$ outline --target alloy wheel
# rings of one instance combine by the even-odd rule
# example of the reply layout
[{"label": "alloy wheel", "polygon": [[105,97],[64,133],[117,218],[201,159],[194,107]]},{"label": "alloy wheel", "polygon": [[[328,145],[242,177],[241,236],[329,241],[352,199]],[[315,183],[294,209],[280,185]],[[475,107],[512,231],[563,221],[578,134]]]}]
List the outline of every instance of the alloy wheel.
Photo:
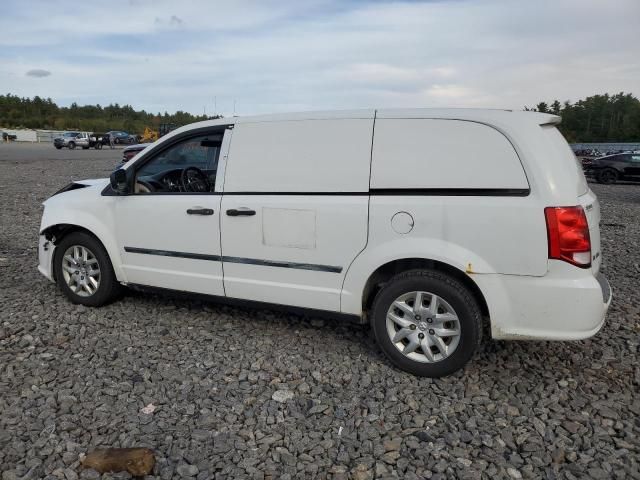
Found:
[{"label": "alloy wheel", "polygon": [[83,245],[73,245],[66,250],[62,260],[62,274],[67,285],[73,293],[83,297],[88,297],[94,294],[98,289],[100,285],[100,267],[97,259],[94,253]]},{"label": "alloy wheel", "polygon": [[450,304],[436,294],[420,291],[412,291],[399,296],[391,305],[387,313],[386,325],[388,334],[392,343],[403,355],[412,360],[425,363],[433,363],[441,361],[453,354],[459,344],[461,333],[460,322],[457,314]]}]

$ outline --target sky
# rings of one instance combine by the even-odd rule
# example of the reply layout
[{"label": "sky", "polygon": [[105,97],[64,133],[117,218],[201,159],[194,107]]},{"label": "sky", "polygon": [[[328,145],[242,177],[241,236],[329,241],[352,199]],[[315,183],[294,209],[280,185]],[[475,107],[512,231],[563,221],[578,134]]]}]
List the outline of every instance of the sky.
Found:
[{"label": "sky", "polygon": [[0,92],[20,95],[50,97],[60,105],[124,103],[153,112],[182,110],[202,114],[238,114],[357,108],[412,107],[482,107],[519,109],[555,99],[574,101],[592,94],[626,92],[640,96],[640,0],[443,0],[437,1],[281,0],[277,1],[113,0],[107,2],[67,0],[2,0],[0,23]]}]

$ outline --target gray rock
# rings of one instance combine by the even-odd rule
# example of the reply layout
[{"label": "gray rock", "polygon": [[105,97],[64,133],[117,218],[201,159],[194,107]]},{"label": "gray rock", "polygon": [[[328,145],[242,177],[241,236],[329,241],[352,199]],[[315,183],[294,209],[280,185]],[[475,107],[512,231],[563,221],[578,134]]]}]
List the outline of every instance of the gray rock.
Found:
[{"label": "gray rock", "polygon": [[66,479],[67,480],[78,480],[78,475],[75,471],[70,468],[66,468],[64,471],[64,475]]},{"label": "gray rock", "polygon": [[272,399],[278,402],[283,403],[294,398],[294,392],[289,390],[276,390],[272,395]]},{"label": "gray rock", "polygon": [[[640,213],[637,184],[591,185],[601,202],[603,270],[616,293],[602,331],[592,339],[575,342],[497,342],[487,338],[463,373],[439,379],[418,378],[393,369],[369,340],[369,328],[329,319],[319,322],[288,313],[242,308],[129,291],[121,300],[99,309],[71,305],[33,266],[37,263],[36,242],[42,201],[72,179],[107,177],[121,154],[120,150],[59,152],[47,145],[0,145],[0,259],[0,341],[0,469],[2,480],[45,478],[63,480],[77,472],[81,479],[98,478],[98,473],[78,467],[78,454],[102,447],[148,446],[157,456],[152,478],[258,478],[265,480],[280,478],[492,478],[552,478],[629,478],[637,469],[640,368],[637,364],[638,338],[635,321],[640,315],[636,289],[640,279]],[[151,402],[158,407],[153,415],[140,415],[140,409]],[[127,473],[105,474],[102,479],[129,478]],[[284,392],[284,402],[272,401],[273,392]]]},{"label": "gray rock", "polygon": [[182,463],[176,467],[176,472],[179,476],[184,478],[189,477],[195,477],[199,472],[198,466],[186,464]]},{"label": "gray rock", "polygon": [[96,471],[92,469],[82,469],[80,473],[80,477],[81,479],[90,480],[97,480],[101,478],[101,474]]},{"label": "gray rock", "polygon": [[520,479],[522,478],[522,474],[517,469],[513,468],[507,468],[507,474],[508,474],[510,478],[516,479]]}]

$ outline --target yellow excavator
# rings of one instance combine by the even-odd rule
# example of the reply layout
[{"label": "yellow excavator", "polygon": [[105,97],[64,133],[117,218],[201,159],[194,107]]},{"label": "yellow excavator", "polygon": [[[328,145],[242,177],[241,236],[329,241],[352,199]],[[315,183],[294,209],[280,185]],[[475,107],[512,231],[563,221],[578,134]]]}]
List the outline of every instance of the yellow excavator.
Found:
[{"label": "yellow excavator", "polygon": [[178,128],[178,125],[171,123],[161,123],[158,130],[154,130],[149,127],[145,127],[144,133],[140,138],[140,143],[149,143],[154,142],[163,136],[177,128]]},{"label": "yellow excavator", "polygon": [[146,126],[143,134],[140,139],[140,143],[151,143],[156,141],[159,137],[158,132]]}]

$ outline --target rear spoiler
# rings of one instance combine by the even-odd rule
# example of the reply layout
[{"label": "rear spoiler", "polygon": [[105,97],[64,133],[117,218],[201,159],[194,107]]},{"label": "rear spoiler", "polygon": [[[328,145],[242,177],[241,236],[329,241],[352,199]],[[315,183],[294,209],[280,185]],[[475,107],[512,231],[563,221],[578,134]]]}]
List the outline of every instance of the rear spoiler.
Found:
[{"label": "rear spoiler", "polygon": [[541,120],[539,124],[541,126],[545,126],[556,125],[560,124],[562,119],[560,116],[551,114],[544,114],[544,117],[539,120]]}]

